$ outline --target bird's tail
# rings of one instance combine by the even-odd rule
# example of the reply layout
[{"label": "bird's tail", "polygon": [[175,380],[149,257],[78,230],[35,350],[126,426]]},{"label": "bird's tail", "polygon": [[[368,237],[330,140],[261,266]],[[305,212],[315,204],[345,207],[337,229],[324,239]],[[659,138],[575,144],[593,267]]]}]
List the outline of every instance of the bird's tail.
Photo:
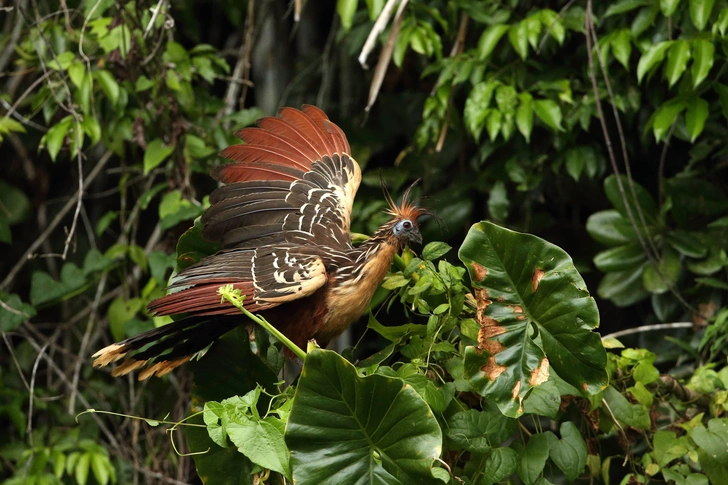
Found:
[{"label": "bird's tail", "polygon": [[144,380],[154,375],[161,376],[168,373],[180,365],[187,362],[198,352],[203,350],[219,337],[241,324],[244,320],[239,317],[214,316],[210,317],[190,317],[160,327],[108,346],[100,350],[93,355],[95,367],[102,367],[125,358],[124,362],[112,370],[112,376],[120,376],[141,368],[147,366],[139,375],[139,380]]}]

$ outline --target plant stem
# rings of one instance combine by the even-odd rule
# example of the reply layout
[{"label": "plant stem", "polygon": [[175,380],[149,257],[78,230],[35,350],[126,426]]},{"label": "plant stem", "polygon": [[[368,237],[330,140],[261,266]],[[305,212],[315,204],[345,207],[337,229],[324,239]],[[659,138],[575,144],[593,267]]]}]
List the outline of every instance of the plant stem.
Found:
[{"label": "plant stem", "polygon": [[240,295],[240,290],[234,289],[233,284],[219,287],[218,293],[226,300],[237,308],[250,319],[271,333],[274,337],[280,341],[299,358],[304,361],[306,357],[306,353],[266,320],[262,317],[253,314],[243,306],[244,297]]}]

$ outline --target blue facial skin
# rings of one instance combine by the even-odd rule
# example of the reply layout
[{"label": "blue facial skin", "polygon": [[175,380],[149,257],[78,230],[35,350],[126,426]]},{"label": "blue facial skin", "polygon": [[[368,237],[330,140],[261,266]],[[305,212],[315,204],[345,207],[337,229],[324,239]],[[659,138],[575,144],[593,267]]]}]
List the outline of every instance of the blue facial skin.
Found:
[{"label": "blue facial skin", "polygon": [[411,220],[406,219],[400,221],[394,226],[393,231],[394,235],[400,239],[404,239],[408,241],[413,242],[422,243],[422,237],[417,227]]}]

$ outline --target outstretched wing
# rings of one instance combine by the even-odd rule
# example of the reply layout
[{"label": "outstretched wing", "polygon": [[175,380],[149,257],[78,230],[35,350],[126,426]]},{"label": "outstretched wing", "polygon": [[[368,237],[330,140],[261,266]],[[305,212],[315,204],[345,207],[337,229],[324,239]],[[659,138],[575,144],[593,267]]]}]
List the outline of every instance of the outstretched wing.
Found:
[{"label": "outstretched wing", "polygon": [[202,217],[203,237],[223,243],[223,250],[180,272],[170,286],[178,291],[150,303],[149,310],[157,314],[189,313],[193,315],[234,314],[239,311],[228,303],[221,301],[217,291],[221,285],[232,284],[246,296],[245,305],[250,311],[260,311],[313,294],[327,282],[325,261],[327,252],[339,252],[351,248],[349,229],[352,204],[361,179],[360,167],[349,154],[350,148],[343,131],[332,123],[321,110],[312,106],[304,106],[302,110],[283,108],[277,117],[259,119],[257,127],[240,130],[236,135],[246,143],[222,150],[221,155],[234,161],[213,171],[213,177],[226,184],[213,192],[210,198],[211,206]]},{"label": "outstretched wing", "polygon": [[351,247],[349,231],[353,201],[361,179],[361,169],[350,155],[350,147],[342,130],[330,121],[319,108],[304,105],[303,110],[283,108],[277,117],[270,117],[259,120],[256,127],[243,129],[236,134],[245,144],[231,146],[220,153],[235,162],[220,166],[213,173],[213,177],[226,185],[216,190],[210,197],[211,206],[202,218],[203,234],[207,239],[221,242],[224,248],[255,248],[264,245],[288,244],[309,246],[320,245],[343,249]]}]

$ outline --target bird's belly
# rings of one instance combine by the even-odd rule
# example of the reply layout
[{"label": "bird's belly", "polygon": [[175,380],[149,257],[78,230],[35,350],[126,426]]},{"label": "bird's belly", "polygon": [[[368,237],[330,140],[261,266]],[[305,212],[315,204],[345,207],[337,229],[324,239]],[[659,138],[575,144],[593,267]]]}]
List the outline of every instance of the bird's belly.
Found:
[{"label": "bird's belly", "polygon": [[366,264],[357,278],[343,282],[334,282],[332,289],[327,298],[327,313],[323,324],[317,329],[315,337],[319,343],[325,343],[339,335],[366,311],[375,292],[381,283],[391,264],[394,247],[385,246],[380,258],[376,258]]},{"label": "bird's belly", "polygon": [[350,288],[338,288],[329,300],[329,306],[326,320],[316,333],[315,338],[321,343],[327,342],[341,334],[347,328],[365,312],[370,302],[376,287],[371,291],[363,291],[363,288],[352,285]]}]

